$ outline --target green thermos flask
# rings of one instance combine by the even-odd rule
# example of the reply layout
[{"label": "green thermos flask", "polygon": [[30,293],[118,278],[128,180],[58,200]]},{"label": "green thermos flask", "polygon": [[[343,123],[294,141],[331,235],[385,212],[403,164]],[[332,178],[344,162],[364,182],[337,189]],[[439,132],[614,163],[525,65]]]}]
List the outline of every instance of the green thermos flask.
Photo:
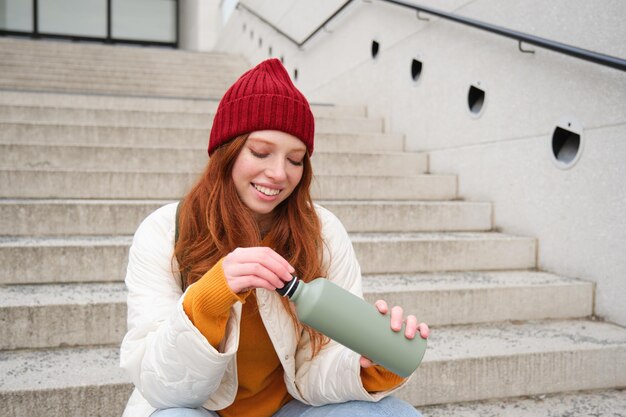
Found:
[{"label": "green thermos flask", "polygon": [[401,331],[395,332],[390,327],[390,319],[388,315],[383,315],[371,304],[324,278],[318,278],[306,283],[295,277],[276,292],[287,297],[294,303],[299,320],[332,339],[402,377],[408,377],[417,369],[425,353],[427,342],[417,334],[411,341],[404,336],[404,323]]}]

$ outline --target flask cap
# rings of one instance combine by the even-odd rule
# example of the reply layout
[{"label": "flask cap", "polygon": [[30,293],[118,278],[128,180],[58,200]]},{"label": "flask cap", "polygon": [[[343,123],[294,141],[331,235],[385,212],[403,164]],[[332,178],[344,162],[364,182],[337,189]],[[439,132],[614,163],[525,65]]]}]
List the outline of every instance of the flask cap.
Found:
[{"label": "flask cap", "polygon": [[295,292],[297,288],[299,283],[299,279],[296,275],[292,275],[293,279],[287,282],[285,282],[283,287],[282,288],[278,288],[277,287],[276,292],[282,296],[285,297],[291,298],[291,297]]}]

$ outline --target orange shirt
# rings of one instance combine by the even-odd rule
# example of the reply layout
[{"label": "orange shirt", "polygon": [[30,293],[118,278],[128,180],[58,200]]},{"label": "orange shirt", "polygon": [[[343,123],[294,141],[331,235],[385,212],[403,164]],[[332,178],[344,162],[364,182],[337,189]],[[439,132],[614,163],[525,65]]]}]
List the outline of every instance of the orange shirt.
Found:
[{"label": "orange shirt", "polygon": [[[189,289],[183,301],[183,308],[192,322],[207,339],[212,346],[217,347],[225,335],[226,325],[232,305],[237,302],[243,302],[239,347],[237,353],[238,390],[234,403],[225,409],[218,411],[219,415],[225,417],[256,417],[271,416],[292,398],[287,391],[284,381],[284,371],[261,319],[253,290],[243,294],[236,294],[228,287],[220,261],[195,284]],[[402,382],[402,378],[379,366],[375,366],[361,370],[361,377],[365,389],[370,392],[383,391],[393,388]]]}]

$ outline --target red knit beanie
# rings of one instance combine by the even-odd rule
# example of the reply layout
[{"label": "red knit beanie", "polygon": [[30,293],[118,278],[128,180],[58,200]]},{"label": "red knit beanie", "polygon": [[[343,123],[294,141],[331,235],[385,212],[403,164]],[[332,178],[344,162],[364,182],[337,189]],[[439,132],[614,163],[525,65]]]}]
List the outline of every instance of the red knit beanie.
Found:
[{"label": "red knit beanie", "polygon": [[211,130],[208,150],[209,156],[219,146],[242,134],[260,130],[276,130],[288,133],[297,137],[306,145],[310,156],[313,152],[314,146],[314,118],[308,102],[302,93],[295,87],[281,62],[274,58],[262,62],[258,65],[245,73],[226,91],[219,104]]}]

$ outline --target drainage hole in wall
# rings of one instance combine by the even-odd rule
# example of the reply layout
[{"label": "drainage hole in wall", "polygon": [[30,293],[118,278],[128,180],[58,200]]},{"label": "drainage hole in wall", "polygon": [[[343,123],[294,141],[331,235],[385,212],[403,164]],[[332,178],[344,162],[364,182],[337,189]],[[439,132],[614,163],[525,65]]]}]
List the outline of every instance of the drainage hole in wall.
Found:
[{"label": "drainage hole in wall", "polygon": [[422,69],[422,62],[416,59],[413,59],[411,65],[411,76],[413,80],[414,81],[418,81],[421,75]]},{"label": "drainage hole in wall", "polygon": [[296,80],[297,82],[298,76],[298,69],[296,69],[298,68],[294,69],[294,80]]},{"label": "drainage hole in wall", "polygon": [[281,56],[280,59],[281,62],[284,66],[284,56]]},{"label": "drainage hole in wall", "polygon": [[259,48],[261,48],[263,43],[263,41],[261,37],[259,39]]},{"label": "drainage hole in wall", "polygon": [[380,44],[375,40],[372,41],[371,50],[371,54],[374,59],[378,56],[379,52]]},{"label": "drainage hole in wall", "polygon": [[579,134],[560,127],[556,127],[552,137],[552,151],[555,158],[561,165],[570,167],[576,159],[580,150],[581,138]]},{"label": "drainage hole in wall", "polygon": [[480,114],[481,110],[483,109],[485,98],[485,92],[481,89],[472,85],[469,90],[468,95],[468,103],[469,109],[471,113],[476,115]]},{"label": "drainage hole in wall", "polygon": [[268,50],[268,54],[271,58],[272,54],[272,46],[269,46]]}]

